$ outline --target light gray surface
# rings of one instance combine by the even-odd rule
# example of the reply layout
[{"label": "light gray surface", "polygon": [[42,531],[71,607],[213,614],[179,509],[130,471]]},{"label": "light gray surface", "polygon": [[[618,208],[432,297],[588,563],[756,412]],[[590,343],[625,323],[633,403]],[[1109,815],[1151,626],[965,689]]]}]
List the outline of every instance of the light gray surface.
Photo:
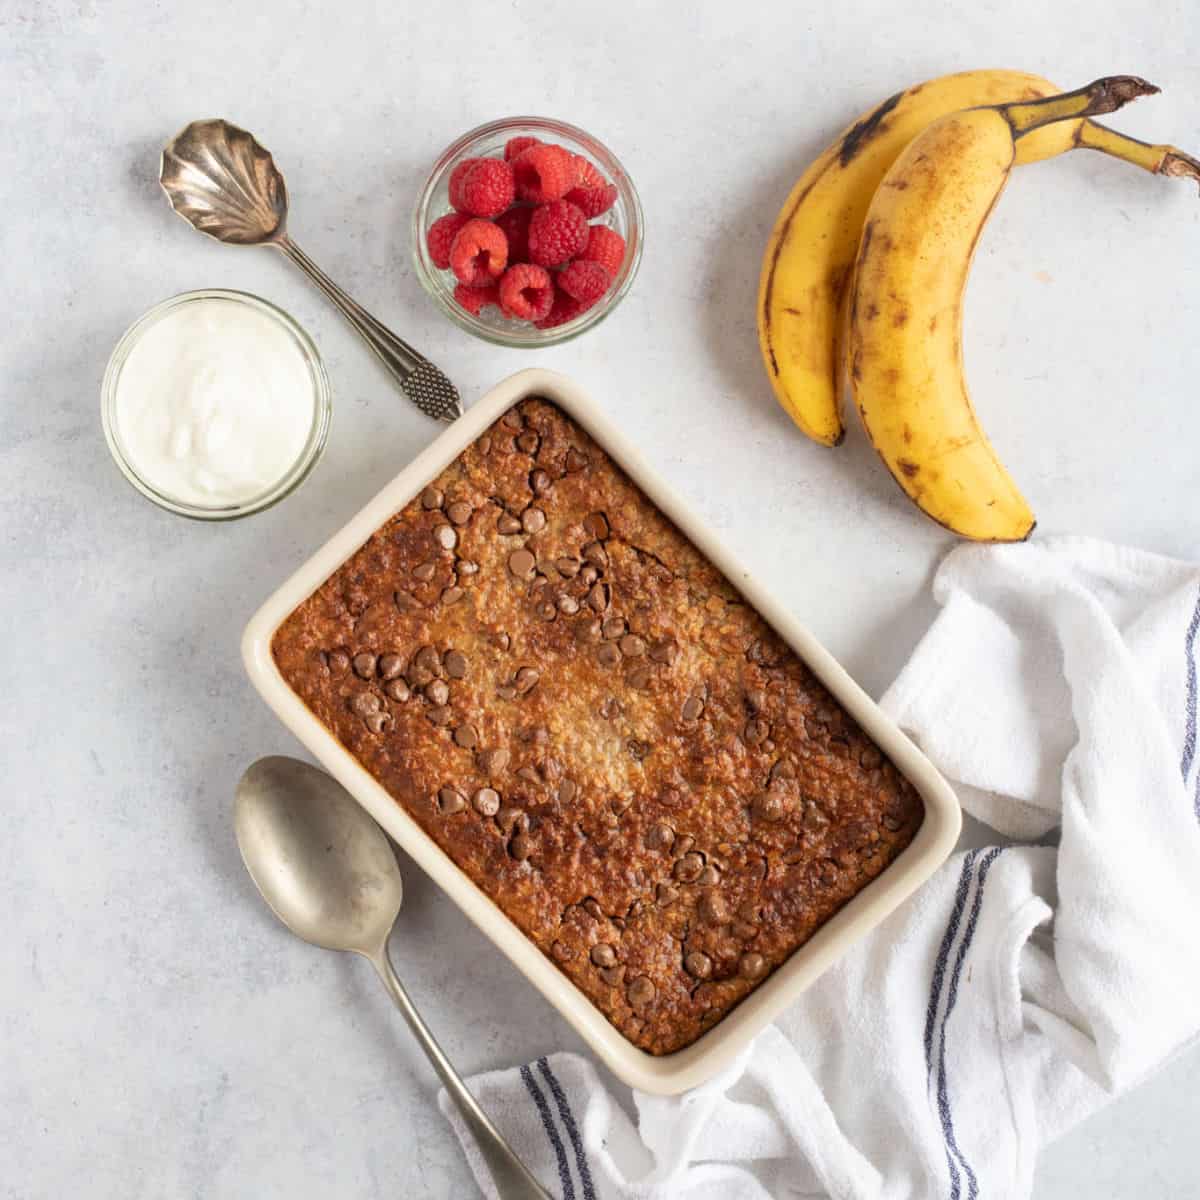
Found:
[{"label": "light gray surface", "polygon": [[[1200,22],[1195,5],[967,5],[953,18],[932,2],[815,8],[789,3],[649,8],[460,4],[451,18],[432,5],[210,5],[190,17],[181,5],[0,2],[0,96],[7,119],[0,157],[0,259],[7,288],[0,415],[0,666],[0,731],[9,821],[0,857],[0,1109],[6,1160],[0,1188],[5,1196],[470,1196],[462,1157],[432,1105],[432,1076],[363,964],[312,951],[276,926],[240,869],[229,823],[232,784],[253,756],[297,749],[245,684],[236,653],[239,628],[261,598],[437,432],[401,398],[317,294],[272,254],[206,243],[172,216],[153,184],[158,147],[190,118],[223,114],[257,132],[288,174],[296,238],[337,280],[453,373],[468,401],[506,373],[534,362],[568,371],[605,401],[658,466],[875,694],[888,683],[930,617],[927,578],[949,539],[915,517],[857,435],[835,454],[803,442],[773,405],[757,359],[752,310],[761,246],[792,178],[842,123],[900,86],[951,69],[997,64],[1041,71],[1070,86],[1111,71],[1139,71],[1165,88],[1114,121],[1138,135],[1200,150],[1200,86],[1193,58]],[[1087,532],[1195,558],[1200,544],[1195,395],[1200,372],[1200,207],[1193,189],[1080,153],[1019,172],[983,240],[969,295],[967,355],[978,408],[1048,532]],[[619,312],[583,341],[533,356],[474,343],[436,314],[409,268],[407,221],[423,170],[450,139],[485,119],[526,110],[573,120],[608,141],[635,176],[650,228],[641,279]],[[336,389],[334,428],[327,456],[303,490],[278,509],[232,526],[197,526],[154,510],[121,480],[100,439],[97,390],[108,352],[126,325],[157,299],[198,286],[246,287],[289,309],[318,340]],[[408,897],[393,950],[416,999],[463,1070],[491,1068],[577,1044],[551,1012],[408,863]],[[1195,1052],[1046,1153],[1037,1196],[1184,1197],[1200,1191],[1190,1140],[1199,1112]]]}]

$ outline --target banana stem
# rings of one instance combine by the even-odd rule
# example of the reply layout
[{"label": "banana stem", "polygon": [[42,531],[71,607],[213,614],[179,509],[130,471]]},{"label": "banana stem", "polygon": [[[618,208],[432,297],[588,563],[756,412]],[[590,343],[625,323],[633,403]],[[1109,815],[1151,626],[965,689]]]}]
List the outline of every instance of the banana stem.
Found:
[{"label": "banana stem", "polygon": [[1191,179],[1200,186],[1200,161],[1171,145],[1146,143],[1094,122],[1083,121],[1075,137],[1076,146],[1091,149],[1128,162],[1154,174]]},{"label": "banana stem", "polygon": [[1130,101],[1141,96],[1157,93],[1160,89],[1136,76],[1112,76],[1099,79],[1077,90],[1037,100],[1018,102],[997,106],[1009,124],[1015,138],[1047,124],[1068,119],[1094,116],[1115,111]]}]

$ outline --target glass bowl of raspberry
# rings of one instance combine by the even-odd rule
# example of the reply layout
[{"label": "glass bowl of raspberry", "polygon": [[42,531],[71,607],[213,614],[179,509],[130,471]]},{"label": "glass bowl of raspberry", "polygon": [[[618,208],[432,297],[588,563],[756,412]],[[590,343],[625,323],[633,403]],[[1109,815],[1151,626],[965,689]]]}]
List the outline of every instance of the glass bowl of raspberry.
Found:
[{"label": "glass bowl of raspberry", "polygon": [[417,272],[422,284],[447,316],[470,333],[493,343],[512,347],[543,347],[572,339],[597,324],[615,308],[632,285],[642,254],[643,216],[639,198],[629,175],[608,148],[583,130],[560,121],[536,117],[512,117],[483,125],[461,136],[437,160],[423,188],[414,214],[413,241]]}]

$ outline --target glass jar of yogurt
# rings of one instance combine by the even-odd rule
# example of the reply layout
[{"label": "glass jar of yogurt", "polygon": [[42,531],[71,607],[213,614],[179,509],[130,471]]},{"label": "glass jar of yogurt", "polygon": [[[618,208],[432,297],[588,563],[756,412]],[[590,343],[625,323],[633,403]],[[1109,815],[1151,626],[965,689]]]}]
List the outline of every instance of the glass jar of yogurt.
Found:
[{"label": "glass jar of yogurt", "polygon": [[102,387],[102,425],[112,455],[129,482],[157,505],[184,516],[208,520],[233,519],[261,511],[290,494],[309,475],[324,449],[332,413],[329,382],[315,345],[301,327],[278,307],[245,292],[208,289],[179,294],[150,309],[122,336],[108,363]]}]

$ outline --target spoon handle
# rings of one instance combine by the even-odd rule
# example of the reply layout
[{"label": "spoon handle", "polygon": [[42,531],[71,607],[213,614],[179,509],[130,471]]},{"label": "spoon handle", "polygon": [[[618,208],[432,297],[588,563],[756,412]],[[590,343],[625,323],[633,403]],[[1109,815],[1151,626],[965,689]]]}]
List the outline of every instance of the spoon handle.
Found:
[{"label": "spoon handle", "polygon": [[368,957],[470,1129],[490,1171],[500,1200],[553,1200],[524,1166],[479,1105],[447,1058],[415,1007],[395,972],[385,947]]},{"label": "spoon handle", "polygon": [[456,391],[440,370],[349,296],[285,233],[277,238],[272,243],[306,274],[364,339],[405,394],[429,415],[441,420],[454,420],[463,411]]}]

